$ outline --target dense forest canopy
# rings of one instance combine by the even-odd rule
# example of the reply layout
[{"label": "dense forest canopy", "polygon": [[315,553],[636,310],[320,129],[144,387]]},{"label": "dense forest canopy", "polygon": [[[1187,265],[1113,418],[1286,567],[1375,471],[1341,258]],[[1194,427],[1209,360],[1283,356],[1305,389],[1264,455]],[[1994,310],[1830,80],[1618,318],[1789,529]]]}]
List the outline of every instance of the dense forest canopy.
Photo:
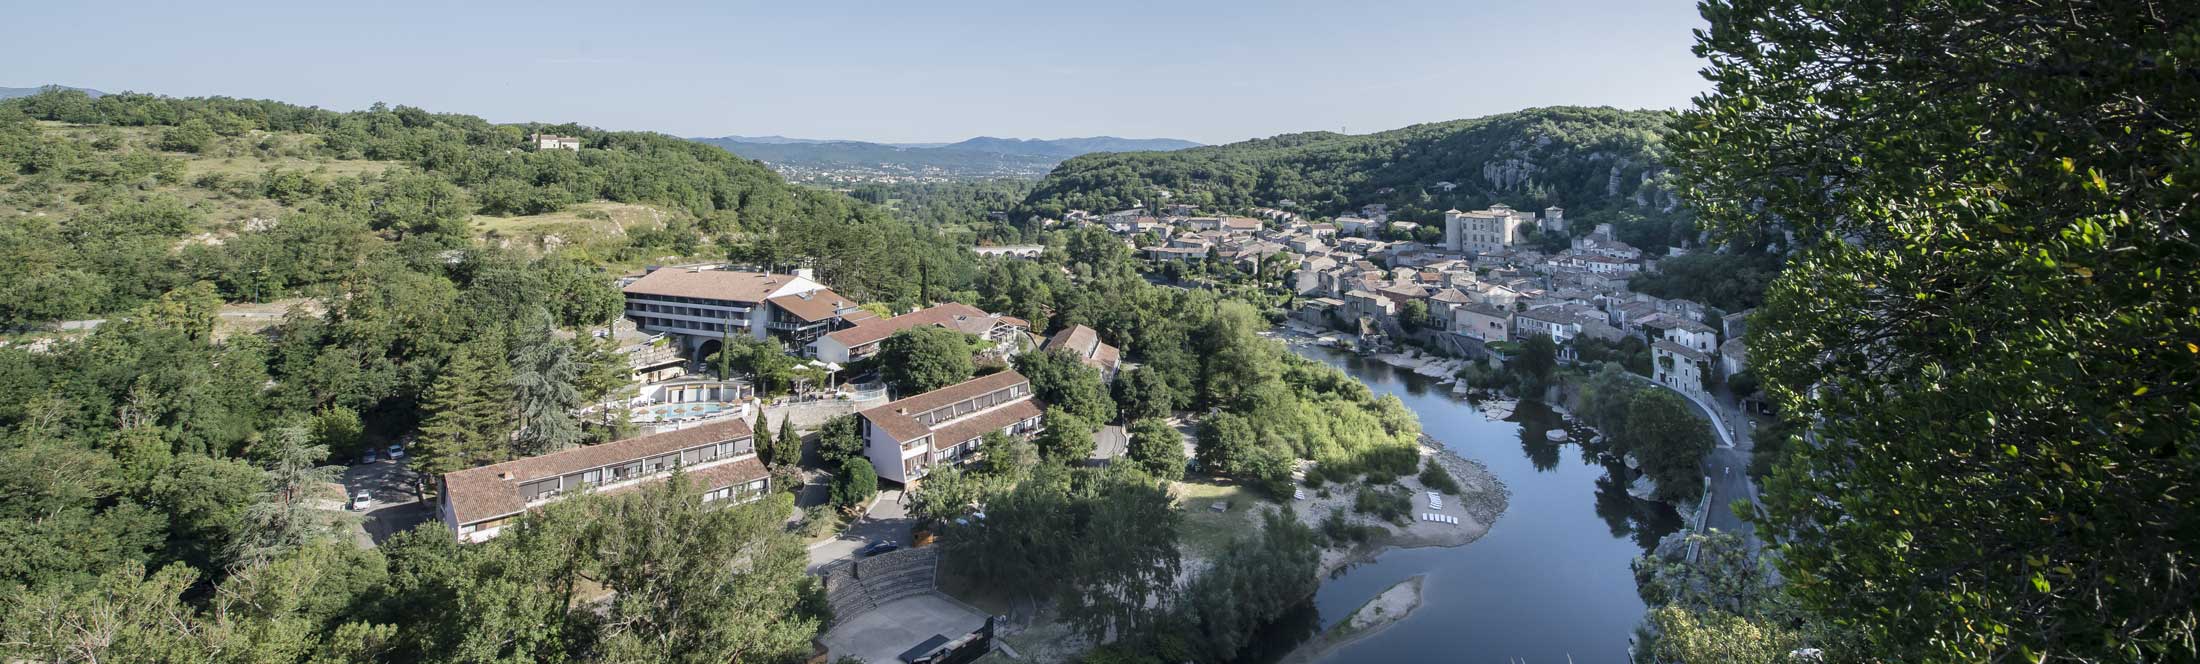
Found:
[{"label": "dense forest canopy", "polygon": [[1054,218],[1073,208],[1097,212],[1143,204],[1186,203],[1202,207],[1229,209],[1294,201],[1301,212],[1323,215],[1346,213],[1372,203],[1388,204],[1396,216],[1423,220],[1447,208],[1476,209],[1497,202],[1535,211],[1552,204],[1567,208],[1571,217],[1623,211],[1652,216],[1672,212],[1678,204],[1665,180],[1667,153],[1662,141],[1672,114],[1658,111],[1625,111],[1608,108],[1549,107],[1474,119],[1425,124],[1365,135],[1312,132],[1169,152],[1100,153],[1069,159],[1047,176],[1026,202],[1032,214]]},{"label": "dense forest canopy", "polygon": [[[1748,328],[1748,357],[1776,402],[1812,428],[1767,482],[1758,529],[1777,542],[1785,591],[1857,661],[2052,662],[2195,661],[2200,607],[2200,431],[2200,215],[2195,121],[2200,112],[2200,2],[2014,3],[1706,0],[1696,49],[1717,87],[1686,114],[1673,140],[1677,177],[1708,224],[1727,237],[1788,228],[1801,246],[1770,286]],[[1688,620],[1734,636],[1752,611],[1706,606]],[[1783,631],[1793,624],[1775,615],[1762,623]]]}]

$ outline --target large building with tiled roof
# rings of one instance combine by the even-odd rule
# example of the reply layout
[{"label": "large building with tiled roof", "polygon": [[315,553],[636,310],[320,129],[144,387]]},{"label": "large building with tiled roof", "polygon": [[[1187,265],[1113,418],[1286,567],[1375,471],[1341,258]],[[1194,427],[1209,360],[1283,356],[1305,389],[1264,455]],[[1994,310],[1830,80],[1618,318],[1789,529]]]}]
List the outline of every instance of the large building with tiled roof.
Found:
[{"label": "large building with tiled roof", "polygon": [[935,465],[959,463],[976,457],[985,434],[996,431],[1017,436],[1029,436],[1040,429],[1043,405],[1035,399],[1029,381],[1016,371],[1002,371],[858,412],[858,430],[866,444],[866,456],[882,479],[906,485],[927,475]]},{"label": "large building with tiled roof", "polygon": [[764,338],[777,335],[793,348],[806,348],[811,342],[838,327],[846,314],[856,311],[856,303],[799,273],[779,274],[689,267],[657,269],[625,285],[626,313],[644,331],[678,336],[687,355],[700,358],[713,352],[728,337]]},{"label": "large building with tiled roof", "polygon": [[1060,330],[1045,342],[1042,350],[1066,349],[1079,356],[1085,364],[1099,370],[1104,382],[1112,382],[1120,367],[1120,354],[1117,348],[1103,342],[1095,329],[1079,324]]},{"label": "large building with tiled roof", "polygon": [[993,354],[998,357],[1009,357],[1024,346],[1030,327],[1028,322],[1015,317],[989,313],[969,305],[957,303],[947,303],[890,318],[864,320],[850,327],[825,334],[812,344],[813,355],[823,361],[843,364],[870,357],[876,353],[882,341],[900,331],[929,325],[954,329],[993,342]]},{"label": "large building with tiled roof", "polygon": [[577,493],[622,491],[669,478],[676,468],[682,469],[707,501],[725,500],[746,501],[763,495],[769,489],[768,473],[756,454],[750,425],[736,417],[695,426],[443,474],[437,514],[460,540],[480,542],[496,536],[527,510]]}]

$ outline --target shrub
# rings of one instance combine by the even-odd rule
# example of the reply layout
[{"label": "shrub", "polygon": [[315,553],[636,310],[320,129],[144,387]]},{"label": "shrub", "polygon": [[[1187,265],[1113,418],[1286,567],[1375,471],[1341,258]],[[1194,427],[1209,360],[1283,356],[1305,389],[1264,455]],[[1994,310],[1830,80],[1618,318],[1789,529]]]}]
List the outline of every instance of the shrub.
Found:
[{"label": "shrub", "polygon": [[840,531],[844,523],[836,511],[825,505],[816,505],[804,509],[803,517],[796,530],[797,534],[805,538],[814,539],[831,535]]},{"label": "shrub", "polygon": [[1402,487],[1382,487],[1366,486],[1360,488],[1355,498],[1354,511],[1370,515],[1395,524],[1404,525],[1410,524],[1412,505],[1410,495]]},{"label": "shrub", "polygon": [[1336,507],[1319,523],[1319,530],[1331,547],[1343,547],[1362,544],[1385,532],[1383,528],[1377,525],[1351,522],[1347,517],[1344,508]]},{"label": "shrub", "polygon": [[1306,488],[1321,488],[1324,484],[1326,480],[1320,464],[1308,467],[1304,473],[1302,482]]},{"label": "shrub", "polygon": [[842,471],[832,484],[831,495],[833,504],[845,510],[850,510],[868,501],[877,491],[877,478],[875,469],[867,459],[858,457],[849,459],[843,464]]},{"label": "shrub", "polygon": [[1456,496],[1461,494],[1461,488],[1456,481],[1444,467],[1433,459],[1429,459],[1423,465],[1419,478],[1422,484],[1429,489]]}]

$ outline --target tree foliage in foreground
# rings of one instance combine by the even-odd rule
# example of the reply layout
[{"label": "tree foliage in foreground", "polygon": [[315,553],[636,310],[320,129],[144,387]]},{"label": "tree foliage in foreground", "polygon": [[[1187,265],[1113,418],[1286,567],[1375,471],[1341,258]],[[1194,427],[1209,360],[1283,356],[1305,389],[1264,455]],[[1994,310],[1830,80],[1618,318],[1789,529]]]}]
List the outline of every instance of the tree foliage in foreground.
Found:
[{"label": "tree foliage in foreground", "polygon": [[1749,354],[1779,405],[1819,423],[1766,484],[1764,529],[1784,542],[1781,567],[1791,593],[1825,621],[1860,632],[1864,657],[1916,661],[2158,661],[2195,659],[2200,607],[2200,441],[2200,249],[2200,165],[2193,121],[2200,116],[2200,3],[1775,2],[1770,0],[1707,0],[1698,48],[1717,87],[1681,118],[1673,142],[1690,201],[1721,235],[1794,231],[1799,247],[1750,325]]},{"label": "tree foliage in foreground", "polygon": [[912,396],[971,379],[974,371],[972,338],[968,335],[948,328],[932,326],[921,326],[896,332],[880,343],[879,360],[884,380],[901,396]]}]

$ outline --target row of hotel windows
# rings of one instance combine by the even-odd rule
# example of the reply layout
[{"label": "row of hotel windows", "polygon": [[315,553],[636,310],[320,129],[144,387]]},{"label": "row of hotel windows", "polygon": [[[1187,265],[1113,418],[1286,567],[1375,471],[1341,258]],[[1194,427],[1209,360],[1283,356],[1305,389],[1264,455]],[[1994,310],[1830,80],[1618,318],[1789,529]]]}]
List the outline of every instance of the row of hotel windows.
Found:
[{"label": "row of hotel windows", "polygon": [[721,488],[705,493],[701,499],[708,502],[732,498],[738,501],[744,501],[766,492],[768,479],[761,478],[743,484]]},{"label": "row of hotel windows", "polygon": [[653,304],[641,302],[628,302],[626,309],[629,314],[644,313],[657,313],[681,315],[705,318],[733,318],[746,316],[747,311],[727,311],[719,309],[706,309],[698,307],[693,307]]},{"label": "row of hotel windows", "polygon": [[[981,434],[950,447],[933,450],[932,457],[934,461],[957,461],[978,452],[985,437]],[[1038,429],[1040,419],[1036,417],[1018,421],[1004,428],[1003,432],[1012,435],[1025,435]]]},{"label": "row of hotel windows", "polygon": [[989,408],[996,405],[1017,399],[1024,393],[1026,384],[1020,383],[1003,390],[999,390],[974,398],[918,414],[913,418],[929,427],[948,420]]},{"label": "row of hotel windows", "polygon": [[[701,499],[707,502],[734,498],[738,501],[745,501],[766,492],[768,479],[761,478],[740,485],[725,487],[706,492]],[[508,524],[516,519],[518,515],[510,515],[477,523],[463,525],[458,528],[459,535],[467,535],[483,530],[498,528]]]},{"label": "row of hotel windows", "polygon": [[671,470],[675,466],[697,464],[750,453],[753,449],[753,438],[741,438],[588,470],[521,484],[519,489],[521,497],[530,503],[552,497],[566,490],[584,490],[590,487],[640,478]]},{"label": "row of hotel windows", "polygon": [[737,319],[729,331],[728,325],[723,323],[703,323],[674,319],[651,317],[637,317],[642,326],[656,328],[671,328],[723,333],[730,331],[741,331],[747,329],[747,321],[743,319]]}]

